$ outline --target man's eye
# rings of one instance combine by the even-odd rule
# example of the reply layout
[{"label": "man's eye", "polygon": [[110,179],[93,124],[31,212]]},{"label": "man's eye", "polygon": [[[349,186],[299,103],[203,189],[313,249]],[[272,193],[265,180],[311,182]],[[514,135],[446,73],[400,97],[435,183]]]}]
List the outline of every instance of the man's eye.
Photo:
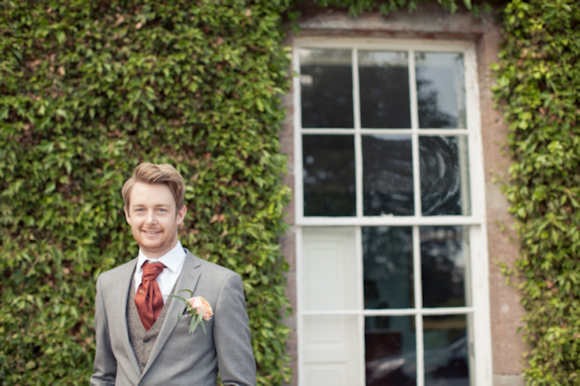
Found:
[{"label": "man's eye", "polygon": [[162,208],[158,209],[159,212],[164,212],[162,213],[167,212],[167,210]]}]

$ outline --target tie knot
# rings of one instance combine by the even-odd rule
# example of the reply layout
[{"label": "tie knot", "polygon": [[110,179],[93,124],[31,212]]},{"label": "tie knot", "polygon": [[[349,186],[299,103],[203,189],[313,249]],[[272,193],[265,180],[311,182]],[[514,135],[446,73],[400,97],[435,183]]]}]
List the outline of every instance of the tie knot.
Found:
[{"label": "tie knot", "polygon": [[162,263],[149,263],[147,260],[143,265],[142,267],[143,271],[143,276],[142,281],[149,280],[155,280],[160,273],[162,272],[165,267]]}]

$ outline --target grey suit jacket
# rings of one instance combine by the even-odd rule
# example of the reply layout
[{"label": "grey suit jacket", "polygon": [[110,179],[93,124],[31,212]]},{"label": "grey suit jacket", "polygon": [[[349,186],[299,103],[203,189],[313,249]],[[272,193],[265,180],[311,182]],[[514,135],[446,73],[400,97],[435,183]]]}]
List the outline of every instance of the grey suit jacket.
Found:
[{"label": "grey suit jacket", "polygon": [[217,370],[224,385],[256,385],[256,368],[251,345],[251,336],[245,303],[242,281],[239,275],[227,269],[198,258],[186,250],[186,257],[175,287],[175,292],[184,289],[191,289],[195,296],[201,296],[209,302],[214,312],[212,319],[206,323],[207,335],[199,325],[193,334],[188,333],[190,317],[181,317],[178,322],[177,316],[185,311],[184,303],[175,299],[170,303],[168,312],[145,368],[141,371],[131,345],[128,331],[126,309],[131,280],[138,259],[133,260],[100,275],[97,281],[97,294],[95,308],[96,353],[93,374],[90,379],[90,385],[179,385],[216,386]]}]

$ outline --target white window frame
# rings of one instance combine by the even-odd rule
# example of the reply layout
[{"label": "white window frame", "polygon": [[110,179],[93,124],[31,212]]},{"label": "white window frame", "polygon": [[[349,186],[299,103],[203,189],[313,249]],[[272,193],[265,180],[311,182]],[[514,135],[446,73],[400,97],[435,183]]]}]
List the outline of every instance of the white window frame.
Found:
[{"label": "white window frame", "polygon": [[[295,39],[293,45],[293,71],[300,75],[300,68],[298,50],[302,48],[330,48],[351,49],[354,57],[358,49],[373,50],[406,51],[409,56],[409,76],[411,107],[411,129],[396,130],[396,134],[404,134],[413,136],[414,190],[419,192],[419,153],[417,136],[422,135],[464,135],[468,137],[468,146],[471,214],[467,216],[420,216],[420,196],[415,194],[415,214],[411,216],[382,216],[364,217],[362,207],[362,158],[360,134],[384,134],[394,132],[381,129],[361,129],[360,124],[360,106],[358,84],[358,65],[353,65],[353,77],[354,129],[302,129],[300,76],[293,77],[294,128],[295,216],[296,240],[298,365],[298,385],[303,371],[303,353],[301,341],[304,317],[315,315],[356,315],[358,319],[359,352],[364,353],[364,317],[370,316],[408,315],[416,317],[417,363],[418,369],[424,369],[423,334],[422,315],[453,314],[466,314],[473,344],[470,351],[475,353],[475,360],[469,364],[472,386],[483,386],[492,385],[492,363],[489,291],[489,268],[488,264],[483,157],[476,50],[475,43],[470,41],[382,39],[374,38],[348,38],[304,37]],[[345,226],[357,228],[357,244],[356,249],[360,281],[358,291],[362,299],[362,269],[361,226],[411,226],[413,233],[413,256],[415,295],[415,308],[408,310],[366,310],[306,311],[301,308],[302,290],[301,280],[302,238],[303,226]],[[317,134],[344,133],[354,134],[356,151],[355,166],[357,215],[350,217],[304,217],[303,210],[302,133]],[[469,230],[470,247],[467,277],[471,306],[451,308],[422,308],[422,295],[418,288],[421,282],[419,227],[433,225],[466,225]],[[414,51],[441,52],[461,52],[464,56],[465,94],[466,102],[466,129],[419,129],[415,80]],[[418,371],[417,386],[424,386],[424,372]],[[365,370],[361,370],[360,386],[365,384]],[[365,357],[361,354],[360,363],[361,369],[365,369]]]}]

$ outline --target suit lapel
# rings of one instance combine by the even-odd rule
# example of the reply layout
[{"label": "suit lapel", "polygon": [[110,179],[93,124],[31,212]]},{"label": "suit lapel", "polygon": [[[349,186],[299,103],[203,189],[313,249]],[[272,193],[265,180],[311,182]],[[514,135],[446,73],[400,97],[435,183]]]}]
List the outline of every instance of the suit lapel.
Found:
[{"label": "suit lapel", "polygon": [[[181,315],[184,311],[185,307],[184,303],[178,299],[173,298],[169,306],[165,319],[155,343],[153,347],[142,375],[146,373],[153,363],[161,351],[178,322],[177,315]],[[182,289],[188,289],[194,292],[201,273],[200,264],[197,257],[186,250],[186,255],[181,272],[174,287],[175,294]],[[183,293],[179,296],[189,297],[189,295]]]},{"label": "suit lapel", "polygon": [[128,330],[127,309],[127,305],[128,297],[134,294],[131,287],[132,277],[136,268],[137,258],[123,266],[123,270],[119,274],[119,281],[121,287],[118,293],[120,294],[117,299],[116,309],[117,315],[114,320],[123,320],[119,327],[122,329],[121,333],[123,346],[128,354],[129,353],[129,359],[136,369],[137,373],[141,372],[139,365],[131,344]]}]

